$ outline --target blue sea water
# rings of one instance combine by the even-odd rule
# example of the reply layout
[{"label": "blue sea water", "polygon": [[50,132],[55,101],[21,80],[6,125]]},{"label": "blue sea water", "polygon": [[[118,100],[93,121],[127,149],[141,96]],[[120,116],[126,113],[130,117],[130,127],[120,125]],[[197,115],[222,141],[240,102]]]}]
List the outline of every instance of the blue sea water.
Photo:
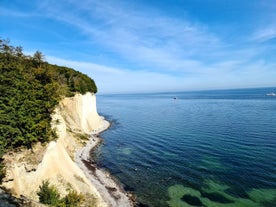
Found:
[{"label": "blue sea water", "polygon": [[189,92],[116,95],[103,95],[97,97],[98,112],[112,122],[111,128],[101,134],[105,142],[93,154],[97,161],[98,165],[109,170],[113,176],[119,180],[125,189],[136,193],[138,201],[145,206],[163,207],[167,206],[176,207],[204,206],[209,207],[276,207],[276,96],[266,96],[267,93],[276,92],[276,88],[261,88],[255,89],[224,90]]}]

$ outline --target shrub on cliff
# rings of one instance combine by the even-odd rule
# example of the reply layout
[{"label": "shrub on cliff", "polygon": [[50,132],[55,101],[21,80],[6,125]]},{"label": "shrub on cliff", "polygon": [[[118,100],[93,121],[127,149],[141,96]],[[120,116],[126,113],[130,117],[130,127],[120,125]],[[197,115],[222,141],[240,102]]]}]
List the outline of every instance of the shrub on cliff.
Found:
[{"label": "shrub on cliff", "polygon": [[61,202],[60,199],[60,194],[58,192],[57,188],[55,186],[51,186],[49,185],[49,181],[43,181],[42,185],[40,187],[39,185],[39,190],[37,194],[39,197],[39,201],[44,204],[55,206],[59,206]]},{"label": "shrub on cliff", "polygon": [[77,207],[81,205],[81,204],[84,200],[84,196],[81,194],[79,194],[75,191],[70,191],[65,197],[63,200],[63,204],[64,203],[66,207]]},{"label": "shrub on cliff", "polygon": [[39,190],[37,193],[38,197],[39,195],[39,200],[41,203],[57,207],[77,207],[81,206],[81,205],[84,200],[84,196],[81,194],[79,194],[75,191],[70,191],[64,198],[60,198],[60,195],[56,187],[52,185],[50,185],[48,180],[43,182],[41,186],[39,186]]}]

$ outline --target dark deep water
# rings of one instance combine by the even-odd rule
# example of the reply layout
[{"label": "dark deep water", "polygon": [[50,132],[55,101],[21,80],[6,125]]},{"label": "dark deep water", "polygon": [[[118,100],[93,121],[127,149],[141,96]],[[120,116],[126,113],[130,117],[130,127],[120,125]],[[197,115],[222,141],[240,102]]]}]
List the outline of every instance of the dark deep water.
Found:
[{"label": "dark deep water", "polygon": [[177,207],[201,206],[214,207],[276,207],[276,96],[266,96],[267,93],[276,92],[276,88],[262,88],[258,89],[248,89],[190,92],[119,95],[102,95],[97,97],[98,112],[112,122],[112,127],[103,133],[104,143],[95,153],[98,163],[101,167],[106,168],[122,183],[126,190],[134,191],[137,195],[140,202],[149,206],[160,207],[166,206]]}]

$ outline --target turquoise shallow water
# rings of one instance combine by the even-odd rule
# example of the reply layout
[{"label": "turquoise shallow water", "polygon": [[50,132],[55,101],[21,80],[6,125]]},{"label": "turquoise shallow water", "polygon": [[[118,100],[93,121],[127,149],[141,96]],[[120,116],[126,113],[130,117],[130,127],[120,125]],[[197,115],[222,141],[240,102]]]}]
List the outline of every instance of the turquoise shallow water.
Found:
[{"label": "turquoise shallow water", "polygon": [[212,207],[256,207],[276,207],[276,97],[265,95],[270,92],[276,92],[276,88],[264,88],[262,89],[254,89],[166,93],[115,95],[102,95],[97,98],[98,111],[113,123],[111,128],[102,134],[104,142],[93,155],[100,166],[107,169],[122,183],[126,190],[134,191],[137,195],[139,201],[145,206],[161,207],[165,206],[178,207],[203,206]]}]

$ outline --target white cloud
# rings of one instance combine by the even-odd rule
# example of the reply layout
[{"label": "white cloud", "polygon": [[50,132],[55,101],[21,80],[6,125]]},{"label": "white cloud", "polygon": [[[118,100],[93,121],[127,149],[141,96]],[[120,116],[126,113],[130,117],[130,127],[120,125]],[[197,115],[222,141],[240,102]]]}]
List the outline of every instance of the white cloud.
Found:
[{"label": "white cloud", "polygon": [[[183,74],[175,76],[158,72],[152,72],[140,70],[135,71],[122,68],[114,68],[109,66],[86,62],[82,62],[62,59],[54,57],[46,56],[47,60],[51,63],[62,65],[76,69],[88,75],[94,79],[99,89],[99,93],[113,93],[136,92],[144,92],[177,91],[186,90],[226,88],[269,86],[274,86],[275,84],[276,71],[271,72],[271,69],[275,68],[276,64],[267,65],[264,61],[258,61],[248,65],[241,62],[222,62],[204,69],[210,71],[207,73]],[[242,67],[244,70],[237,70],[236,67]],[[265,84],[262,80],[266,80]]]},{"label": "white cloud", "polygon": [[47,10],[46,15],[51,18],[70,24],[76,27],[92,41],[108,50],[117,54],[122,58],[140,66],[146,66],[147,68],[159,70],[190,70],[190,66],[202,64],[194,57],[196,53],[210,53],[212,49],[220,44],[218,38],[209,32],[207,28],[203,25],[192,23],[186,20],[181,19],[173,19],[169,17],[159,15],[157,12],[150,10],[146,11],[147,8],[142,12],[135,10],[129,6],[118,4],[111,1],[102,3],[98,1],[85,1],[80,4],[75,1],[70,1],[71,10],[66,10],[66,6],[52,6],[52,1],[48,1],[41,10]]},{"label": "white cloud", "polygon": [[258,31],[254,33],[252,39],[256,41],[263,42],[268,41],[272,39],[276,38],[276,25],[274,26],[266,27],[258,30]]}]

